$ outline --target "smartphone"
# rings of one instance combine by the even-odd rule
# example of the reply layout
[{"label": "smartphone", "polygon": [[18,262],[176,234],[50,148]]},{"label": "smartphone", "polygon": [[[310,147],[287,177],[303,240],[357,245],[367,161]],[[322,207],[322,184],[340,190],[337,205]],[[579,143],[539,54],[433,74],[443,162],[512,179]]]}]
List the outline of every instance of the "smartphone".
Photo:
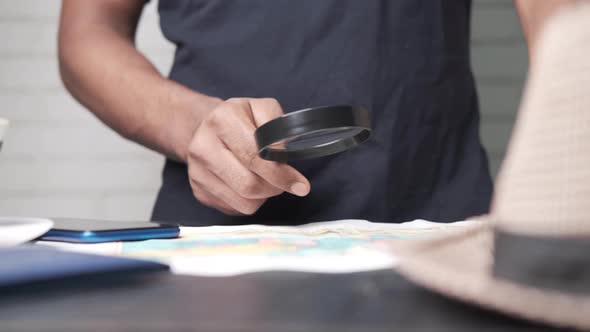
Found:
[{"label": "smartphone", "polygon": [[179,236],[180,230],[178,225],[164,224],[153,222],[129,222],[98,220],[52,218],[54,225],[48,232],[40,237],[40,240],[81,243],[94,243],[152,239],[171,238],[175,238]]}]

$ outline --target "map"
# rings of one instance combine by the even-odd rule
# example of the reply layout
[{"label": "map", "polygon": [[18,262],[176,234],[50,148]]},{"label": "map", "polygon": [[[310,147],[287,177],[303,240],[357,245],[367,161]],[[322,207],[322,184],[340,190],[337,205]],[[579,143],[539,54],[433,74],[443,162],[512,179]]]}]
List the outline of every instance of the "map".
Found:
[{"label": "map", "polygon": [[266,270],[290,270],[341,273],[393,267],[395,258],[390,251],[391,242],[428,237],[444,229],[460,227],[465,223],[439,224],[421,220],[400,224],[388,224],[372,223],[360,220],[342,220],[334,222],[317,223],[296,227],[280,227],[253,225],[243,226],[182,227],[181,238],[169,240],[152,240],[122,243],[120,255],[138,258],[153,259],[170,264],[173,270],[179,273],[203,275],[228,275]]},{"label": "map", "polygon": [[459,229],[480,222],[474,221],[464,221],[446,224],[420,220],[398,224],[376,223],[360,220],[340,220],[307,224],[299,226],[268,226],[260,225],[226,226],[182,227],[179,238],[91,244],[66,243],[42,241],[37,242],[67,250],[109,255],[117,255],[163,262],[169,265],[174,273],[179,274],[206,276],[224,276],[263,271],[282,270],[328,273],[347,273],[390,268],[395,267],[396,258],[391,245],[396,242],[426,238],[447,230]]}]

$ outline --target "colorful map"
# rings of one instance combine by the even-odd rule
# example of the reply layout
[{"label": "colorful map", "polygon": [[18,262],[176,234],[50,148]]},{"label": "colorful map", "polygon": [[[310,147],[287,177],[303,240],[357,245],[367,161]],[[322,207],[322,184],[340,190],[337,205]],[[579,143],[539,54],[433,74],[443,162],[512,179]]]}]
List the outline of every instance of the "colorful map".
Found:
[{"label": "colorful map", "polygon": [[465,223],[439,224],[420,220],[401,224],[380,224],[357,220],[342,220],[333,222],[309,224],[297,227],[280,227],[253,225],[243,226],[217,226],[196,228],[192,227],[182,229],[180,238],[168,240],[153,240],[122,243],[120,254],[125,256],[157,260],[170,264],[177,273],[204,275],[227,275],[265,270],[297,270],[317,272],[350,272],[391,267],[395,264],[395,258],[391,253],[392,242],[428,237],[444,229],[460,227]]},{"label": "colorful map", "polygon": [[328,222],[315,223],[298,226],[272,226],[254,225],[232,226],[181,227],[180,238],[92,244],[80,244],[40,241],[41,243],[68,250],[110,255],[117,255],[159,261],[169,264],[174,273],[205,276],[223,276],[262,271],[285,270],[327,273],[344,273],[391,268],[395,266],[396,259],[392,249],[392,243],[430,237],[446,230],[455,230],[478,222],[459,222],[448,224],[435,223],[421,220],[398,224],[374,223],[362,220],[340,220]]},{"label": "colorful map", "polygon": [[372,248],[385,247],[388,241],[403,239],[403,236],[391,234],[349,235],[344,236],[331,234],[315,236],[275,234],[263,234],[259,235],[220,237],[222,238],[208,236],[204,237],[193,236],[171,240],[151,240],[139,242],[128,242],[123,244],[122,254],[132,256],[155,257],[165,258],[174,255],[262,255],[275,257],[290,256],[310,256],[328,253],[333,254],[344,254],[352,249],[362,247]]}]

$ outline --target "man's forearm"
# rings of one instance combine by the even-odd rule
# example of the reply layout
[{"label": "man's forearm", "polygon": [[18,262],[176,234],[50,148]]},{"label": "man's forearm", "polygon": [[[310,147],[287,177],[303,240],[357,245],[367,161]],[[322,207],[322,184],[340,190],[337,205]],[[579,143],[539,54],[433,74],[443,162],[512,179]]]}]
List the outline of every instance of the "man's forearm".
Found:
[{"label": "man's forearm", "polygon": [[515,0],[515,5],[519,14],[524,34],[527,41],[529,52],[529,57],[533,57],[537,39],[539,34],[541,33],[544,25],[548,19],[560,9],[567,5],[575,4],[578,0]]},{"label": "man's forearm", "polygon": [[64,23],[66,12],[62,16],[59,45],[60,57],[60,70],[64,83],[70,92],[99,118],[123,136],[135,141],[175,159],[184,161],[191,137],[201,120],[219,101],[215,98],[200,94],[161,76],[153,65],[134,48],[133,41],[133,31],[113,25],[88,24]]}]

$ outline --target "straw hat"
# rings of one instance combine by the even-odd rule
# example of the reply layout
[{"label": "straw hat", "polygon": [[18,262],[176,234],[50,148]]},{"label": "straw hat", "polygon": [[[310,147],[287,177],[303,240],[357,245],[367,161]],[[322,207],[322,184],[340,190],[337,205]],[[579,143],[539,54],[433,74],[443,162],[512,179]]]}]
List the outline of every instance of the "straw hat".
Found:
[{"label": "straw hat", "polygon": [[465,230],[410,244],[401,248],[399,272],[422,286],[451,297],[523,318],[558,326],[590,329],[590,5],[584,4],[565,9],[549,22],[540,40],[527,84],[521,109],[506,160],[500,175],[488,222]]}]

